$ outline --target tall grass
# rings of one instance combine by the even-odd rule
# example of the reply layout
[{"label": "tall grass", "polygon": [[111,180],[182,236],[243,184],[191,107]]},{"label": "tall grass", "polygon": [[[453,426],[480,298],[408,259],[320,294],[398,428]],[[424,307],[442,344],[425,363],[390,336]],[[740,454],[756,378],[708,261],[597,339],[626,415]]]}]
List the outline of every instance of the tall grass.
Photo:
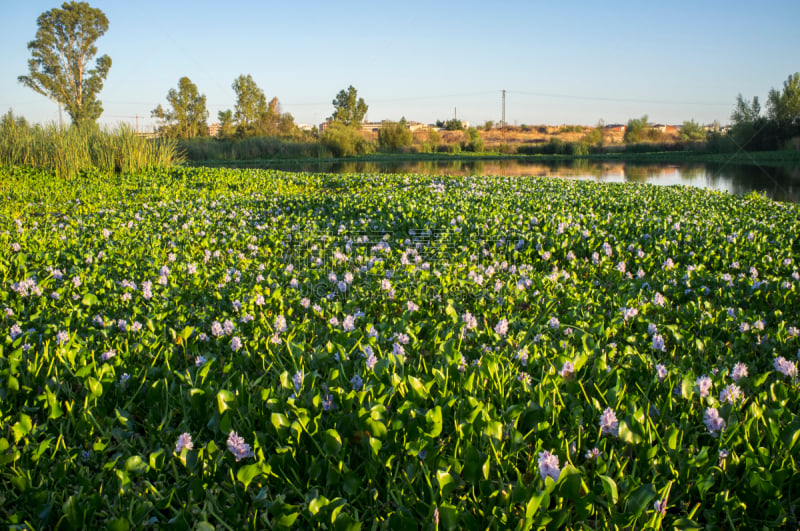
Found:
[{"label": "tall grass", "polygon": [[129,126],[122,124],[112,128],[93,125],[62,127],[55,124],[29,126],[24,123],[5,117],[0,123],[0,165],[15,166],[25,166],[52,171],[57,177],[68,178],[76,176],[80,171],[94,168],[103,171],[128,173],[149,167],[169,166],[183,162],[175,140],[163,139],[153,140],[138,136]]},{"label": "tall grass", "polygon": [[331,153],[322,145],[315,141],[310,142],[292,141],[276,137],[253,137],[241,139],[220,139],[205,137],[180,141],[178,145],[181,152],[189,162],[197,162],[242,161],[279,158],[289,159],[304,158],[319,158],[330,157]]}]

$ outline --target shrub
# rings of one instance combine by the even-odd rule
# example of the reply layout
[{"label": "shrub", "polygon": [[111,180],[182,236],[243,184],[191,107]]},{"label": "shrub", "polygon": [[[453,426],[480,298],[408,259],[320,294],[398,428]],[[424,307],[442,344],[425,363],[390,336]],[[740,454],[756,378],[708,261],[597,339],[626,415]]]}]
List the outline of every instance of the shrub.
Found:
[{"label": "shrub", "polygon": [[349,156],[370,153],[372,150],[372,145],[354,128],[337,122],[333,122],[320,134],[320,140],[321,144],[331,151],[334,156]]},{"label": "shrub", "polygon": [[681,128],[680,135],[680,141],[701,141],[706,139],[707,134],[705,128],[692,120],[688,121],[684,121]]},{"label": "shrub", "polygon": [[400,122],[384,122],[383,126],[378,132],[378,143],[381,149],[388,151],[398,151],[412,144],[413,138],[412,134],[407,125],[405,118],[401,118]]},{"label": "shrub", "polygon": [[465,151],[475,152],[479,152],[483,151],[484,147],[484,143],[483,139],[480,135],[479,131],[475,127],[471,127],[467,130],[468,140],[464,147]]}]

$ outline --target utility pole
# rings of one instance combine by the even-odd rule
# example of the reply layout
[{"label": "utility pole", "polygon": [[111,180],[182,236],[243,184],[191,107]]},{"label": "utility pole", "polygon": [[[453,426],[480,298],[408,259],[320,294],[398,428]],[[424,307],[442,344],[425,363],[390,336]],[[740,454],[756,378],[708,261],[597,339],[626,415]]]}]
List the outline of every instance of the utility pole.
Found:
[{"label": "utility pole", "polygon": [[502,115],[501,126],[505,131],[506,123],[506,91],[504,88],[502,91]]},{"label": "utility pole", "polygon": [[62,107],[61,103],[58,104],[59,108],[59,127],[63,129],[63,124]]}]

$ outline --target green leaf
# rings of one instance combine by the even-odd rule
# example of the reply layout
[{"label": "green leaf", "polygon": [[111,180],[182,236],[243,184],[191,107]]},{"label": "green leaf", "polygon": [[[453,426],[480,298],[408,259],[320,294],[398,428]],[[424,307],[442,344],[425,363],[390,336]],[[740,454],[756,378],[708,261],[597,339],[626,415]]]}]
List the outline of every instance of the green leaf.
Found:
[{"label": "green leaf", "polygon": [[560,496],[573,501],[577,500],[580,494],[581,486],[581,476],[580,471],[570,464],[567,464],[561,471],[558,482],[558,492]]},{"label": "green leaf", "polygon": [[130,473],[139,474],[145,472],[148,468],[148,466],[143,459],[139,455],[135,455],[128,458],[125,463],[125,470]]},{"label": "green leaf", "polygon": [[91,394],[94,398],[98,398],[102,395],[103,389],[102,383],[93,377],[89,377],[86,382],[88,387]]},{"label": "green leaf", "polygon": [[800,419],[787,426],[781,431],[781,440],[784,445],[787,452],[790,452],[800,437]]},{"label": "green leaf", "polygon": [[337,455],[341,451],[342,445],[342,440],[340,434],[334,429],[327,429],[323,434],[324,442],[324,446],[326,450],[329,455]]},{"label": "green leaf", "polygon": [[262,466],[258,463],[242,466],[238,471],[236,475],[237,480],[243,484],[246,491],[248,486],[256,477],[262,473]]},{"label": "green leaf", "polygon": [[21,412],[20,416],[20,420],[13,425],[12,429],[16,442],[19,442],[23,437],[29,433],[32,428],[31,418],[27,415]]},{"label": "green leaf", "polygon": [[323,496],[317,496],[309,502],[308,507],[309,511],[312,515],[316,515],[321,509],[325,507],[329,504],[329,500]]},{"label": "green leaf", "polygon": [[407,376],[407,380],[411,388],[418,398],[423,400],[427,398],[428,393],[423,383],[417,378],[411,375]]},{"label": "green leaf", "polygon": [[527,522],[532,522],[533,518],[541,506],[546,508],[549,504],[549,493],[545,490],[532,495],[526,506],[525,518]]},{"label": "green leaf", "polygon": [[114,531],[129,531],[130,527],[129,521],[124,517],[120,517],[110,522],[109,526],[109,530]]},{"label": "green leaf", "polygon": [[428,411],[426,415],[426,420],[428,424],[428,430],[427,435],[433,438],[437,437],[441,434],[442,430],[442,411],[440,406],[436,406],[436,407]]},{"label": "green leaf", "polygon": [[83,305],[91,307],[93,305],[98,304],[99,301],[97,296],[91,293],[87,293],[82,299],[82,301],[81,301]]},{"label": "green leaf", "polygon": [[632,513],[638,516],[657,496],[657,492],[653,485],[648,483],[639,487],[631,493],[626,502],[626,512]]},{"label": "green leaf", "polygon": [[616,483],[613,479],[608,476],[604,475],[599,475],[602,482],[605,495],[610,505],[615,505],[618,500],[618,491]]},{"label": "green leaf", "polygon": [[226,390],[222,390],[217,393],[217,397],[218,413],[221,414],[227,410],[235,404],[236,398],[234,394]]},{"label": "green leaf", "polygon": [[126,411],[119,408],[115,408],[115,415],[117,419],[124,428],[131,428],[133,423],[130,414]]},{"label": "green leaf", "polygon": [[149,465],[152,469],[156,470],[160,470],[164,464],[165,458],[165,454],[163,449],[158,449],[158,450],[149,454]]},{"label": "green leaf", "polygon": [[195,328],[191,326],[187,326],[182,329],[182,331],[178,334],[184,341],[188,340]]},{"label": "green leaf", "polygon": [[445,471],[437,470],[436,473],[436,477],[439,488],[439,492],[442,499],[447,499],[455,487],[455,483],[453,478],[451,474]]}]

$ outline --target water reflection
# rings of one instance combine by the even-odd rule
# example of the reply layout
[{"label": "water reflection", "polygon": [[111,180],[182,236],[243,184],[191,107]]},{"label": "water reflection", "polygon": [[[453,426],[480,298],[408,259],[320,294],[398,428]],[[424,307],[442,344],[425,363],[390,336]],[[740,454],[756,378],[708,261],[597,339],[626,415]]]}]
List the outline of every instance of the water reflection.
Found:
[{"label": "water reflection", "polygon": [[332,162],[282,163],[266,165],[271,168],[293,171],[337,173],[413,173],[439,175],[493,175],[516,176],[543,176],[582,179],[600,182],[624,182],[647,183],[659,185],[687,185],[701,188],[726,191],[733,194],[742,195],[757,191],[776,201],[800,202],[800,167],[792,167],[721,164],[700,164],[692,163],[670,164],[603,162],[578,159],[574,160],[531,163],[517,160],[476,160],[395,162]]}]

